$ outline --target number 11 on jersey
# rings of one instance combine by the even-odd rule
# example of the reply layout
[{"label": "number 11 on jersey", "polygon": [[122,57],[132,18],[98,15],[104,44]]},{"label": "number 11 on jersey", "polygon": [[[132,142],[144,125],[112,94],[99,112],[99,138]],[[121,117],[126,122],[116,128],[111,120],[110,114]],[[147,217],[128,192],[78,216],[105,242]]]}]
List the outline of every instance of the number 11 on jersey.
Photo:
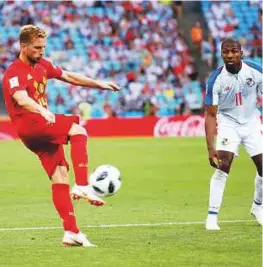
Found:
[{"label": "number 11 on jersey", "polygon": [[241,92],[239,92],[235,94],[236,107],[237,106],[243,105],[242,104],[242,96]]}]

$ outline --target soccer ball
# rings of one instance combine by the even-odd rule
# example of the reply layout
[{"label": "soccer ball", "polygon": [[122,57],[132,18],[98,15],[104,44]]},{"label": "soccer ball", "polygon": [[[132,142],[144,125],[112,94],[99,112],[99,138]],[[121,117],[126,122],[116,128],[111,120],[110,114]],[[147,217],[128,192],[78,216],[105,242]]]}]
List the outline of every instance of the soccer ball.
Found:
[{"label": "soccer ball", "polygon": [[106,197],[111,196],[117,193],[121,186],[121,180],[120,171],[115,167],[111,165],[100,165],[90,174],[89,178],[89,182],[95,191],[98,196],[102,197]]}]

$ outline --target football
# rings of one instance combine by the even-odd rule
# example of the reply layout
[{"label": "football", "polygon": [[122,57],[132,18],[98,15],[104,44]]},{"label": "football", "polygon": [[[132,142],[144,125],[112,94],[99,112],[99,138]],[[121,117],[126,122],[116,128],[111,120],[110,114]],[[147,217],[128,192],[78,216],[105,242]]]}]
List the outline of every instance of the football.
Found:
[{"label": "football", "polygon": [[100,165],[90,174],[89,178],[89,182],[92,186],[99,197],[106,197],[111,196],[117,193],[121,186],[121,178],[120,171],[115,167],[111,165]]}]

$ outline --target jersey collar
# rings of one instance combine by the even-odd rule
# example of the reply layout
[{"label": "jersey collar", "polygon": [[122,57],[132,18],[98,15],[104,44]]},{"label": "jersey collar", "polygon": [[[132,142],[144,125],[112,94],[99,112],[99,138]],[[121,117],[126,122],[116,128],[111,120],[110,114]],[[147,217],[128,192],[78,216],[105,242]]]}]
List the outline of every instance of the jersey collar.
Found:
[{"label": "jersey collar", "polygon": [[238,73],[234,74],[233,74],[228,71],[227,72],[226,65],[224,65],[223,70],[223,72],[229,75],[230,76],[235,76],[235,77],[239,75],[243,72],[245,67],[245,64],[242,60],[241,63],[241,68]]},{"label": "jersey collar", "polygon": [[34,66],[29,63],[27,63],[23,62],[19,57],[17,59],[20,65],[21,64],[24,68],[33,69],[34,69],[36,65],[34,65]]}]

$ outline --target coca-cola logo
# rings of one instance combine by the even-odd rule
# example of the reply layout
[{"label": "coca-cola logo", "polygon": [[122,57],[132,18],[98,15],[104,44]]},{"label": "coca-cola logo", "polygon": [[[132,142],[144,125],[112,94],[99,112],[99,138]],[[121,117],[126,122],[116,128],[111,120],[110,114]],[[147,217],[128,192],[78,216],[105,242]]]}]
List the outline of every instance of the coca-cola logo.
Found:
[{"label": "coca-cola logo", "polygon": [[191,116],[187,117],[181,117],[181,120],[177,117],[164,117],[157,121],[157,122],[154,127],[154,136],[159,137],[185,136],[205,136],[204,118],[201,116]]}]

